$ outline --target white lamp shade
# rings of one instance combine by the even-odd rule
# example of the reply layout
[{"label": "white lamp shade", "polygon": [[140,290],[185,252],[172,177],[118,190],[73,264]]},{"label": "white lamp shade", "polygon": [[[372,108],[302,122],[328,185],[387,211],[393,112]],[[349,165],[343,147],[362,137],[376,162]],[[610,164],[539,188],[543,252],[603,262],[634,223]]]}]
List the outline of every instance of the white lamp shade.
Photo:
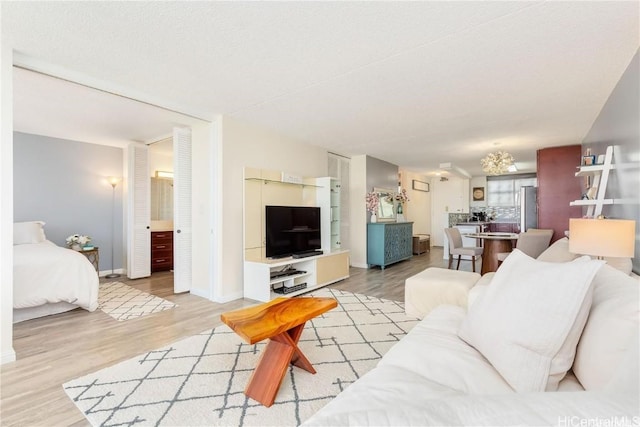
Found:
[{"label": "white lamp shade", "polygon": [[604,257],[626,257],[630,258],[634,256],[635,236],[635,220],[597,219],[570,219],[569,228],[569,251],[573,253]]}]

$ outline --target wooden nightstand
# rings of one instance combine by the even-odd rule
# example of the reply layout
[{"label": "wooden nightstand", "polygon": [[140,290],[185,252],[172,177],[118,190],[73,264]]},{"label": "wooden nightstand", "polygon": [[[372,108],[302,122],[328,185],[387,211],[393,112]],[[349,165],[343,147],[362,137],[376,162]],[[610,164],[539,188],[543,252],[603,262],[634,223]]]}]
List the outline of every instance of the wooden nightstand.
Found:
[{"label": "wooden nightstand", "polygon": [[99,247],[95,247],[92,249],[90,249],[79,251],[82,254],[90,261],[96,270],[97,273],[99,273]]}]

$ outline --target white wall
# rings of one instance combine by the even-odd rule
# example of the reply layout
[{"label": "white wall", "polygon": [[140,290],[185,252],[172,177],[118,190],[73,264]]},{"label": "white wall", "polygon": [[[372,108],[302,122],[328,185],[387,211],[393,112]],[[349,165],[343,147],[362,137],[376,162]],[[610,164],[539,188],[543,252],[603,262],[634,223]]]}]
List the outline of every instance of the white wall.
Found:
[{"label": "white wall", "polygon": [[431,241],[433,246],[443,246],[444,242],[444,228],[448,227],[448,223],[444,223],[448,213],[456,213],[469,212],[469,180],[455,177],[451,177],[446,181],[441,181],[438,179],[434,179],[431,186],[432,198],[432,226]]},{"label": "white wall", "polygon": [[327,175],[327,153],[326,149],[301,143],[264,128],[242,122],[226,116],[222,120],[222,173],[221,177],[222,197],[219,207],[222,217],[221,244],[221,281],[216,288],[215,301],[224,302],[243,297],[243,256],[244,248],[243,225],[243,189],[244,185],[243,172],[245,167],[283,171],[306,177],[318,177]]},{"label": "white wall", "polygon": [[629,65],[609,97],[582,143],[583,149],[590,148],[594,154],[604,154],[607,146],[612,145],[616,147],[614,151],[614,163],[625,167],[618,166],[609,177],[607,188],[606,197],[621,200],[622,203],[604,206],[602,214],[612,218],[634,219],[636,223],[636,231],[635,254],[633,261],[633,269],[634,273],[640,273],[640,197],[638,190],[640,186],[640,173],[638,172],[640,163],[640,104],[638,97],[640,90],[640,50],[637,50]]},{"label": "white wall", "polygon": [[13,332],[13,204],[13,115],[12,107],[13,97],[12,74],[12,51],[6,42],[0,46],[0,194],[0,331],[0,364],[14,361],[16,356],[12,346]]},{"label": "white wall", "polygon": [[218,218],[213,209],[217,195],[217,188],[212,184],[217,181],[214,177],[217,170],[216,164],[218,155],[217,122],[191,126],[192,150],[192,248],[192,282],[190,290],[191,294],[214,300],[214,285],[219,282],[216,273],[219,271],[215,241],[217,234],[215,227]]},{"label": "white wall", "polygon": [[412,186],[413,180],[429,183],[431,188],[431,179],[426,176],[401,169],[402,182],[401,183],[402,188],[406,190],[410,201],[404,204],[404,215],[407,221],[413,221],[413,234],[431,234],[431,191],[428,192],[413,190]]},{"label": "white wall", "polygon": [[350,262],[353,267],[367,268],[367,239],[366,234],[367,228],[368,214],[366,210],[365,198],[368,191],[367,184],[367,156],[362,155],[352,157],[350,163]]}]

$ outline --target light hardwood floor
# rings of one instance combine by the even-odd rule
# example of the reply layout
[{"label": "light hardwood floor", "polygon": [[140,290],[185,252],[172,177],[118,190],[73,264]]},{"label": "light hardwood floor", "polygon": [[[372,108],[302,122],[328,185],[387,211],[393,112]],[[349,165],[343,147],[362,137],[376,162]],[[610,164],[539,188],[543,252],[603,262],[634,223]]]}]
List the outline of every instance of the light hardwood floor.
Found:
[{"label": "light hardwood floor", "polygon": [[[1,366],[0,426],[87,426],[88,422],[63,391],[62,384],[66,382],[214,327],[221,325],[220,313],[253,304],[253,300],[239,300],[224,304],[217,304],[189,294],[173,294],[173,277],[171,273],[157,273],[146,279],[130,280],[123,277],[120,281],[177,303],[177,308],[132,320],[118,322],[99,310],[92,313],[79,309],[69,312],[14,324],[14,346],[18,361]],[[350,278],[330,286],[346,291],[400,301],[404,300],[404,280],[428,267],[446,267],[441,247],[434,247],[430,252],[415,256],[409,260],[389,266],[384,270],[377,268],[367,269],[351,268]],[[461,262],[460,270],[471,271],[471,262]]]}]

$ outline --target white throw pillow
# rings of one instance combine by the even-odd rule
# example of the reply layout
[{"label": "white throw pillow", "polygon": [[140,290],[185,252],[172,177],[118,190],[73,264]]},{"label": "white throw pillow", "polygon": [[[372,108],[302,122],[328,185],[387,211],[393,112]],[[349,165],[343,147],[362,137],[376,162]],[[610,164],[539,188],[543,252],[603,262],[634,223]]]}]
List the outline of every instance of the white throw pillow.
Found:
[{"label": "white throw pillow", "polygon": [[538,261],[516,249],[503,263],[486,290],[481,294],[470,308],[467,316],[458,333],[461,338],[481,352],[494,367],[517,392],[556,391],[559,382],[571,367],[579,338],[586,321],[591,303],[591,281],[604,262],[583,257],[567,263],[554,263]]},{"label": "white throw pillow", "polygon": [[43,227],[46,222],[38,221],[31,221],[27,222],[20,222],[14,223],[13,234],[13,244],[16,245],[38,243],[43,243],[46,239]]},{"label": "white throw pillow", "polygon": [[[555,242],[541,254],[536,259],[540,261],[551,262],[569,262],[581,256],[580,254],[576,254],[569,252],[569,239],[566,237]],[[628,275],[630,275],[632,271],[632,263],[631,258],[605,257],[604,259],[606,263]]]},{"label": "white throw pillow", "polygon": [[569,252],[569,239],[565,237],[556,241],[538,256],[536,260],[547,262],[554,262],[559,263],[572,261],[580,256],[576,254]]},{"label": "white throw pillow", "polygon": [[633,278],[605,264],[598,272],[593,281],[593,301],[588,320],[579,343],[573,368],[575,374],[586,390],[611,390],[637,393],[639,388],[638,367],[638,336],[640,332],[640,282]]}]

